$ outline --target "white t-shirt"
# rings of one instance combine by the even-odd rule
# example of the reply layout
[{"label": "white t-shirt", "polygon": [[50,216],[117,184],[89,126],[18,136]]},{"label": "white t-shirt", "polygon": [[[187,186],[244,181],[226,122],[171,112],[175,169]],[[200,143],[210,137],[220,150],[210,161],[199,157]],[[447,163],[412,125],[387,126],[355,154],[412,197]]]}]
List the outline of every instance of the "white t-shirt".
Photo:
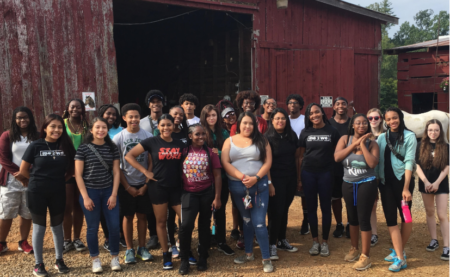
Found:
[{"label": "white t-shirt", "polygon": [[187,122],[188,126],[198,123],[200,123],[200,119],[198,117],[194,116],[195,117],[191,119],[187,119]]},{"label": "white t-shirt", "polygon": [[[31,142],[27,142],[27,137],[20,136],[21,140],[22,141],[17,141],[12,144],[12,162],[18,166],[20,167],[22,160],[22,158],[26,150],[30,144]],[[27,187],[25,187],[10,174],[8,174],[8,181],[7,179],[8,187],[8,191],[25,191]]]},{"label": "white t-shirt", "polygon": [[289,115],[291,126],[291,127],[295,133],[296,133],[299,138],[302,131],[305,127],[304,121],[305,117],[304,115],[300,115],[298,118],[294,119],[290,118],[290,116]]},{"label": "white t-shirt", "polygon": [[141,119],[140,122],[140,128],[152,134],[153,136],[155,130],[157,129],[158,124],[157,120],[153,120],[153,118],[151,123],[150,121],[150,117],[148,116],[146,117]]}]

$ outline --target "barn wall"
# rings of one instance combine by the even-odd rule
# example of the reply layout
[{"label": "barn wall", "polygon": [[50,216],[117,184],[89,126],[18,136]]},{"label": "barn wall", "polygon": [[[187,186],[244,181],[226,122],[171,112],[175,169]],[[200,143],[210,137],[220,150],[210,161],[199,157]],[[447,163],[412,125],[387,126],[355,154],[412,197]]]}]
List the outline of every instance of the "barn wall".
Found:
[{"label": "barn wall", "polygon": [[0,126],[1,130],[9,128],[12,112],[15,107],[23,105],[33,109],[38,124],[42,124],[45,115],[52,113],[62,114],[66,102],[72,98],[81,98],[83,91],[96,92],[97,108],[104,103],[113,103],[118,101],[117,77],[113,31],[112,0],[77,1],[69,0],[0,0],[0,100],[2,111],[0,115]]}]

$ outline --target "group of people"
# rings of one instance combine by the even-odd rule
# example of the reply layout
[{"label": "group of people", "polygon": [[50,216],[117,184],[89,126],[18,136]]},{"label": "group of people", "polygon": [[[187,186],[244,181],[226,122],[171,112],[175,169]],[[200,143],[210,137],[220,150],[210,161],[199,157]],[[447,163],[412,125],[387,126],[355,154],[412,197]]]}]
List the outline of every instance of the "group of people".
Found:
[{"label": "group of people", "polygon": [[[100,106],[97,117],[88,122],[83,102],[77,98],[69,101],[62,117],[55,114],[47,115],[39,132],[31,110],[26,107],[18,107],[13,111],[10,129],[0,136],[0,253],[8,250],[6,241],[13,219],[20,215],[20,233],[19,250],[35,256],[34,276],[47,276],[42,255],[48,208],[56,255],[55,267],[59,273],[69,272],[62,255],[71,250],[84,251],[86,247],[80,237],[84,217],[87,225],[86,239],[92,263],[92,272],[103,272],[99,254],[98,231],[101,224],[105,239],[103,246],[112,256],[110,267],[114,271],[121,270],[119,251],[121,246],[125,248],[124,264],[155,260],[149,250],[161,247],[163,269],[173,269],[173,258],[180,258],[179,274],[187,275],[192,264],[200,271],[207,270],[209,253],[212,243],[225,255],[234,256],[235,252],[226,242],[226,205],[231,194],[233,221],[233,229],[230,236],[237,241],[236,248],[245,250],[245,254],[234,259],[234,263],[243,264],[254,260],[253,245],[255,238],[260,247],[264,272],[273,272],[272,261],[280,259],[276,251],[298,252],[298,248],[291,245],[286,237],[289,209],[295,195],[300,195],[304,214],[300,234],[313,234],[310,255],[330,256],[328,243],[333,213],[337,223],[333,237],[350,237],[351,247],[344,260],[355,263],[353,269],[364,270],[371,266],[370,247],[378,243],[376,211],[379,192],[393,247],[385,260],[392,263],[388,269],[395,272],[407,267],[405,247],[412,230],[411,215],[404,211],[411,208],[415,170],[419,179],[419,188],[426,208],[428,228],[432,239],[426,250],[433,251],[439,248],[436,231],[434,201],[440,222],[444,246],[441,259],[449,260],[449,236],[447,212],[448,193],[449,149],[439,120],[430,120],[419,145],[413,132],[406,128],[401,110],[391,107],[383,114],[377,108],[348,117],[349,102],[343,97],[335,98],[333,118],[328,119],[320,104],[310,103],[302,114],[305,103],[301,95],[293,94],[286,99],[288,111],[277,107],[276,99],[268,98],[263,101],[255,91],[241,91],[233,103],[226,100],[202,108],[199,118],[194,115],[199,101],[194,94],[181,95],[178,106],[170,107],[169,113],[163,113],[165,96],[160,90],[151,90],[144,100],[151,114],[143,119],[140,105],[133,103],[125,104],[120,111],[112,104]],[[199,242],[194,252],[191,244],[197,216]],[[322,238],[320,242],[317,215],[319,200],[322,217]],[[133,247],[134,216],[137,220],[138,248]],[[345,228],[342,218],[342,197],[345,202],[348,221]],[[32,246],[26,241],[33,224]],[[401,229],[397,225],[398,215],[402,220]],[[121,128],[121,119],[126,122],[126,128]],[[151,237],[146,244],[147,228]],[[174,235],[178,229],[178,241]]]}]

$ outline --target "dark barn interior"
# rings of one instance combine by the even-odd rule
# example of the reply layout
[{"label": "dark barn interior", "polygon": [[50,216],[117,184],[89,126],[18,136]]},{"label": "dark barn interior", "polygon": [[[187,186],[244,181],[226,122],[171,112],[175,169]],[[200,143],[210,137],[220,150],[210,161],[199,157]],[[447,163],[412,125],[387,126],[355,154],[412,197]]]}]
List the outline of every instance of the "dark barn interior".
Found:
[{"label": "dark barn interior", "polygon": [[[119,100],[121,105],[132,102],[142,104],[144,116],[149,112],[143,103],[144,96],[151,89],[158,89],[166,94],[167,100],[165,112],[172,106],[178,104],[179,97],[184,93],[193,93],[199,98],[200,106],[195,110],[198,116],[202,107],[209,103],[215,104],[228,95],[233,101],[237,91],[251,89],[251,52],[252,16],[208,10],[199,10],[191,8],[140,1],[129,1],[117,0],[113,3],[114,17],[114,40],[116,49],[119,92]],[[153,22],[148,24],[135,24]]]}]

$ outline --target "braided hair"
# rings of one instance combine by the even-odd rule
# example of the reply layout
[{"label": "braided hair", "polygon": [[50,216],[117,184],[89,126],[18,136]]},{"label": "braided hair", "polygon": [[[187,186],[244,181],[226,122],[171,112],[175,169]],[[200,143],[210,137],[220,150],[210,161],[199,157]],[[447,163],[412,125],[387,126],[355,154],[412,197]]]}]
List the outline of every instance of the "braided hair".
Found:
[{"label": "braided hair", "polygon": [[101,106],[100,106],[98,114],[99,117],[103,118],[104,113],[110,108],[114,108],[114,109],[116,113],[116,119],[113,125],[116,128],[118,128],[121,124],[120,114],[118,110],[114,105],[110,104],[105,104]]},{"label": "braided hair", "polygon": [[330,125],[330,123],[326,116],[326,115],[322,107],[318,104],[313,102],[308,105],[305,111],[305,129],[314,127],[310,119],[310,115],[312,106],[318,106],[322,113],[322,118],[323,122],[327,125]]},{"label": "braided hair", "polygon": [[71,102],[75,101],[79,102],[82,111],[81,112],[81,119],[82,133],[81,131],[82,136],[86,135],[88,128],[89,124],[86,118],[86,114],[85,105],[81,99],[75,99],[75,98],[68,101],[65,107],[62,118],[65,119],[67,118],[69,121],[69,107]]},{"label": "braided hair", "polygon": [[[387,126],[385,118],[386,118],[386,114],[389,112],[394,112],[398,114],[400,123],[398,128],[398,132],[399,136],[397,137],[396,141],[399,145],[403,145],[404,139],[404,131],[406,130],[410,131],[406,126],[404,121],[404,117],[403,113],[399,108],[395,107],[389,107],[385,112],[384,117],[384,121],[386,125],[387,130],[391,131],[389,126]],[[392,144],[395,145],[395,144],[396,143]]]}]

